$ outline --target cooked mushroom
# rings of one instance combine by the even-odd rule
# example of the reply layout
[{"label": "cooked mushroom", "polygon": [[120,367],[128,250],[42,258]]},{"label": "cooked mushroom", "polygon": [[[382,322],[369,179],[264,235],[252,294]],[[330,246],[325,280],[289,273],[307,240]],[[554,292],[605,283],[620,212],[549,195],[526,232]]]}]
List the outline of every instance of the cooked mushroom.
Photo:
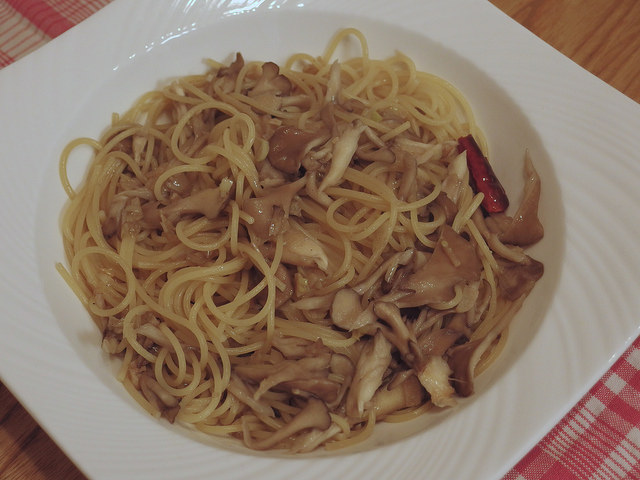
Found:
[{"label": "cooked mushroom", "polygon": [[325,311],[329,310],[331,306],[335,296],[332,292],[330,294],[319,296],[310,296],[304,297],[292,303],[293,307],[299,310],[320,310]]},{"label": "cooked mushroom", "polygon": [[529,258],[521,247],[527,246],[537,242],[542,238],[544,231],[538,217],[538,207],[540,195],[540,179],[527,153],[525,160],[524,170],[527,180],[524,190],[523,199],[513,218],[503,213],[490,215],[484,219],[480,211],[476,211],[472,217],[480,232],[490,248],[499,256],[516,263],[529,264]]},{"label": "cooked mushroom", "polygon": [[416,340],[412,333],[408,329],[406,324],[402,317],[400,310],[396,304],[380,301],[374,303],[373,310],[377,317],[382,320],[391,328],[391,332],[384,328],[381,330],[387,338],[399,351],[402,355],[406,355],[409,351],[409,342],[415,342]]},{"label": "cooked mushroom", "polygon": [[331,305],[330,314],[332,322],[337,326],[346,330],[351,331],[374,323],[377,318],[373,311],[373,304],[369,305],[363,309],[361,295],[351,288],[343,288],[337,292]]},{"label": "cooked mushroom", "polygon": [[280,73],[278,65],[272,62],[265,62],[262,66],[262,74],[253,88],[248,91],[247,95],[250,97],[256,97],[264,94],[281,95],[289,95],[291,88],[291,83],[289,79]]},{"label": "cooked mushroom", "polygon": [[272,166],[281,171],[290,174],[295,174],[299,171],[303,158],[311,143],[319,137],[317,134],[310,133],[291,126],[282,126],[277,129],[269,141],[269,148],[268,159]]},{"label": "cooked mushroom", "polygon": [[388,284],[391,283],[393,277],[398,269],[402,265],[407,265],[413,258],[415,251],[412,247],[402,252],[395,253],[384,262],[364,280],[352,288],[361,295],[372,290],[384,275],[384,282]]},{"label": "cooked mushroom", "polygon": [[329,170],[321,182],[318,188],[318,192],[323,192],[327,188],[339,183],[348,167],[358,146],[360,136],[366,128],[365,124],[357,123],[352,125],[338,138],[333,147],[331,165]]},{"label": "cooked mushroom", "polygon": [[538,242],[544,236],[544,230],[538,216],[538,209],[541,190],[541,182],[539,176],[532,163],[528,151],[525,157],[524,170],[526,181],[524,189],[523,198],[515,214],[512,218],[502,214],[497,214],[489,216],[486,221],[490,229],[499,232],[498,237],[502,243],[521,246],[527,246]]},{"label": "cooked mushroom", "polygon": [[463,188],[469,185],[469,175],[465,153],[461,153],[454,158],[449,165],[448,170],[448,174],[442,184],[442,190],[453,203],[457,204],[461,192]]},{"label": "cooked mushroom", "polygon": [[373,407],[376,413],[376,419],[381,419],[388,415],[404,408],[415,407],[423,403],[425,395],[425,391],[416,376],[412,374],[405,379],[398,385],[387,385],[376,392],[372,400]]},{"label": "cooked mushroom", "polygon": [[339,405],[350,386],[355,372],[355,367],[351,361],[347,356],[339,354],[332,354],[330,362],[330,370],[334,377],[337,377],[341,386],[334,401],[327,404],[328,408],[334,408]]},{"label": "cooked mushroom", "polygon": [[452,299],[454,295],[454,288],[457,284],[462,286],[470,283],[479,281],[482,265],[475,248],[472,243],[455,233],[449,225],[443,225],[440,229],[440,236],[433,253],[423,265],[402,280],[399,285],[400,289],[412,292],[398,300],[398,304],[401,308],[421,306],[437,302],[444,302]]},{"label": "cooked mushroom", "polygon": [[281,110],[284,97],[288,96],[292,88],[290,80],[285,76],[280,73],[278,65],[272,62],[265,62],[262,66],[261,74],[254,86],[247,91],[247,96],[255,102],[253,108],[259,112],[266,111]]},{"label": "cooked mushroom", "polygon": [[282,185],[282,186],[269,188],[262,191],[260,196],[247,199],[242,206],[243,211],[253,218],[253,223],[248,226],[251,232],[261,239],[266,239],[275,236],[284,230],[286,219],[289,215],[290,207],[294,197],[306,182],[305,177],[294,182]]},{"label": "cooked mushroom", "polygon": [[272,342],[273,346],[279,350],[287,359],[300,359],[307,355],[313,342],[303,338],[290,336],[286,336],[279,331],[276,331],[273,337]]},{"label": "cooked mushroom", "polygon": [[470,396],[474,390],[473,377],[474,379],[475,362],[472,361],[472,358],[477,349],[481,346],[483,340],[475,340],[452,348],[449,353],[448,363],[452,370],[452,376],[454,380],[453,384],[457,393],[464,397]]},{"label": "cooked mushroom", "polygon": [[290,222],[293,226],[284,232],[282,237],[284,244],[281,262],[288,264],[302,266],[316,266],[325,272],[329,266],[329,260],[327,254],[319,243],[294,223]]},{"label": "cooked mushroom", "polygon": [[431,355],[426,361],[424,365],[417,375],[422,385],[430,395],[431,400],[433,404],[439,407],[450,407],[455,405],[456,401],[454,397],[455,391],[450,382],[450,376],[453,372],[445,359],[441,356],[435,356]]},{"label": "cooked mushroom", "polygon": [[238,377],[234,374],[232,374],[227,388],[230,393],[240,401],[245,404],[254,411],[262,415],[269,417],[274,417],[275,415],[272,408],[255,399],[248,386]]},{"label": "cooked mushroom", "polygon": [[455,217],[458,212],[458,208],[456,205],[446,193],[442,192],[436,197],[434,203],[441,208],[444,214],[445,220],[447,224],[452,224]]},{"label": "cooked mushroom", "polygon": [[228,203],[231,195],[231,188],[234,183],[230,180],[226,179],[221,182],[219,187],[215,188],[208,188],[194,193],[187,197],[178,200],[159,210],[162,216],[172,223],[176,223],[182,215],[196,214],[200,214],[205,216],[210,219],[215,219]]},{"label": "cooked mushroom", "polygon": [[329,402],[334,401],[341,386],[328,378],[329,368],[331,359],[330,354],[326,353],[294,360],[285,359],[277,364],[251,365],[236,367],[236,371],[240,376],[260,381],[259,387],[254,393],[254,399],[258,401],[264,393],[273,388],[283,391],[295,391],[296,395],[306,396],[312,394],[324,399]]},{"label": "cooked mushroom", "polygon": [[346,413],[351,417],[359,418],[363,416],[365,409],[375,393],[382,383],[383,377],[391,361],[391,351],[392,347],[381,332],[377,332],[373,338],[368,340],[360,355],[357,363],[354,377],[346,399]]},{"label": "cooked mushroom", "polygon": [[293,394],[303,397],[313,396],[319,398],[327,404],[331,404],[337,400],[341,387],[338,383],[327,378],[312,378],[308,379],[301,379],[284,382],[280,386]]},{"label": "cooked mushroom", "polygon": [[243,424],[243,437],[248,447],[258,450],[262,450],[272,448],[280,442],[300,431],[314,428],[322,430],[328,429],[331,425],[331,418],[325,403],[310,396],[304,408],[288,423],[268,437],[259,441],[251,441],[250,432],[246,423]]},{"label": "cooked mushroom", "polygon": [[297,437],[295,444],[290,449],[290,453],[307,453],[316,449],[317,447],[341,432],[343,430],[337,424],[332,423],[329,428],[324,430],[317,428],[313,428],[308,432]]},{"label": "cooked mushroom", "polygon": [[500,269],[497,274],[501,293],[507,299],[513,301],[517,299],[523,295],[527,295],[533,288],[535,284],[542,276],[544,272],[544,265],[540,262],[533,259],[527,256],[529,261],[527,263],[499,262]]},{"label": "cooked mushroom", "polygon": [[415,345],[415,349],[418,359],[425,359],[431,356],[441,356],[445,354],[449,348],[453,346],[458,339],[462,336],[462,332],[449,328],[439,328],[425,333],[418,338]]},{"label": "cooked mushroom", "polygon": [[230,93],[234,89],[238,75],[244,66],[244,60],[239,51],[236,55],[235,60],[227,67],[221,68],[217,73],[218,78],[216,82],[224,93]]},{"label": "cooked mushroom", "polygon": [[356,152],[356,155],[358,159],[374,162],[393,163],[396,159],[395,155],[391,149],[385,147],[381,148],[365,148],[359,147]]}]

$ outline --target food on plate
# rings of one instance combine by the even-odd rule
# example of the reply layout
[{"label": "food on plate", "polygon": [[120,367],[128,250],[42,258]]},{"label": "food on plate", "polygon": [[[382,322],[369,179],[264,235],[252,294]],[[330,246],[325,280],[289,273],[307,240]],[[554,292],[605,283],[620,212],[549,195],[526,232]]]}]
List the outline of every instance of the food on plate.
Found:
[{"label": "food on plate", "polygon": [[[530,160],[525,158],[525,187],[521,204],[508,216],[506,194],[488,163],[486,142],[463,96],[445,80],[418,70],[411,59],[400,53],[384,60],[371,59],[364,35],[355,29],[344,29],[332,39],[323,55],[295,54],[284,63],[246,61],[239,53],[228,65],[210,61],[207,73],[175,79],[159,90],[146,93],[124,115],[116,115],[100,140],[77,138],[63,152],[60,165],[62,182],[70,198],[61,224],[68,267],[58,268],[101,329],[103,350],[123,360],[118,377],[128,392],[152,415],[185,424],[208,434],[236,437],[252,450],[281,449],[293,452],[344,448],[367,439],[377,422],[410,420],[432,408],[447,408],[474,392],[474,378],[496,358],[505,343],[508,325],[543,272],[543,265],[529,256],[524,249],[542,239],[543,228],[537,216],[541,182]],[[95,150],[84,182],[76,191],[66,175],[69,154],[82,144]],[[337,61],[336,50],[348,37],[360,41],[362,56]]]}]

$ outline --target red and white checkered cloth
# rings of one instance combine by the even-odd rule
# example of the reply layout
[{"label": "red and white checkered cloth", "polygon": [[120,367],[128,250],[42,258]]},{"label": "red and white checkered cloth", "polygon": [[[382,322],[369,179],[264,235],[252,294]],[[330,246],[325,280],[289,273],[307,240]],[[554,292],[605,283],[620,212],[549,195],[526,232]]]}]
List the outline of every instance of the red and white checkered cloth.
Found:
[{"label": "red and white checkered cloth", "polygon": [[[521,461],[510,470],[503,480],[549,480],[582,479],[606,480],[619,479],[640,479],[640,336],[625,353],[585,396]],[[0,0],[0,68],[12,63],[78,23],[110,2],[112,0]]]},{"label": "red and white checkered cloth", "polygon": [[0,0],[0,68],[5,66],[31,52],[62,33],[108,4],[112,0]]},{"label": "red and white checkered cloth", "polygon": [[558,480],[581,479],[605,480],[620,479],[640,479],[640,338],[638,338],[624,354],[556,426],[505,476],[503,480]]}]

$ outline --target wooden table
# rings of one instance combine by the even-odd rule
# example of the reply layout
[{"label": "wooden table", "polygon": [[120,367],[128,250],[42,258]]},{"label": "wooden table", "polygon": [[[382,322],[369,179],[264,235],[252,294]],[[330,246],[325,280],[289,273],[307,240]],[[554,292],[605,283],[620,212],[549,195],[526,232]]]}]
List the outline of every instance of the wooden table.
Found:
[{"label": "wooden table", "polygon": [[[640,2],[636,0],[491,0],[495,5],[541,38],[585,68],[634,100],[640,103]],[[86,478],[82,474],[37,424],[4,385],[0,384],[0,479],[54,479],[62,478],[70,480]]]}]

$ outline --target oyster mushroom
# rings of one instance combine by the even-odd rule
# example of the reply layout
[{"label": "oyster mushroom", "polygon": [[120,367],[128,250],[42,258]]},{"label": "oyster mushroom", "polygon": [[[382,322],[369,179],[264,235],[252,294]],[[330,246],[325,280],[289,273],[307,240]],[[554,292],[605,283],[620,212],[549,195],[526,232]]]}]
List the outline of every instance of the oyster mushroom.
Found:
[{"label": "oyster mushroom", "polygon": [[245,404],[255,412],[268,417],[274,417],[275,415],[272,408],[255,399],[248,386],[236,375],[232,373],[229,383],[227,387],[228,391],[240,401]]},{"label": "oyster mushroom", "polygon": [[512,245],[525,246],[531,245],[538,242],[544,236],[544,229],[538,217],[538,209],[541,190],[541,182],[539,176],[532,163],[530,157],[527,152],[524,164],[524,173],[526,181],[523,194],[523,198],[514,216],[510,218],[504,214],[495,214],[488,217],[486,221],[490,229],[499,232],[498,237],[501,242]]},{"label": "oyster mushroom", "polygon": [[391,353],[392,347],[382,333],[378,331],[373,338],[368,340],[361,353],[357,363],[354,377],[346,399],[346,412],[348,416],[355,418],[360,418],[364,415],[365,409],[382,383],[384,374],[391,362]]},{"label": "oyster mushroom", "polygon": [[331,164],[329,170],[321,182],[318,188],[318,192],[323,192],[327,188],[339,183],[348,167],[357,149],[360,136],[365,130],[366,126],[360,123],[352,125],[338,138],[333,147]]},{"label": "oyster mushroom", "polygon": [[247,92],[247,96],[256,101],[260,108],[267,110],[279,110],[282,105],[282,98],[288,96],[292,87],[290,80],[285,76],[280,74],[278,65],[272,62],[265,62],[262,66],[262,74],[258,79],[254,87]]},{"label": "oyster mushroom", "polygon": [[262,73],[253,88],[248,91],[247,95],[250,97],[255,97],[266,94],[279,95],[287,95],[290,93],[292,85],[289,79],[280,73],[279,66],[272,62],[265,62],[262,66]]},{"label": "oyster mushroom", "polygon": [[377,390],[372,400],[373,407],[376,413],[376,419],[381,419],[390,414],[402,409],[421,405],[424,401],[425,397],[425,391],[416,376],[412,374],[398,385],[394,385],[390,384]]},{"label": "oyster mushroom", "polygon": [[265,450],[273,447],[280,442],[297,433],[306,429],[312,429],[327,430],[331,425],[331,418],[328,410],[325,404],[320,400],[310,397],[302,410],[288,423],[268,437],[262,440],[256,441],[250,440],[250,434],[247,423],[243,423],[243,434],[244,440],[248,447],[258,450]]},{"label": "oyster mushroom", "polygon": [[475,248],[473,244],[459,235],[449,225],[443,225],[440,229],[440,236],[433,253],[424,264],[402,280],[399,284],[399,289],[412,292],[398,300],[398,304],[401,308],[421,306],[432,303],[451,300],[454,295],[454,287],[458,285],[462,286],[479,281],[482,265]]},{"label": "oyster mushroom", "polygon": [[422,385],[430,395],[432,403],[439,407],[450,407],[456,404],[454,396],[456,392],[450,382],[450,376],[453,372],[446,360],[441,356],[437,356],[431,355],[426,361],[417,374],[419,380]]},{"label": "oyster mushroom", "polygon": [[378,301],[374,303],[373,311],[377,317],[385,322],[391,328],[391,333],[386,328],[382,330],[388,340],[395,345],[403,356],[409,353],[409,345],[411,341],[415,343],[416,339],[410,331],[402,318],[400,310],[396,304],[382,301]]},{"label": "oyster mushroom", "polygon": [[208,188],[197,192],[171,203],[160,210],[160,214],[172,223],[176,223],[183,215],[196,214],[200,214],[205,216],[210,219],[215,219],[225,207],[229,200],[231,195],[232,180],[224,179],[218,188]]},{"label": "oyster mushroom", "polygon": [[327,271],[329,264],[328,256],[320,244],[313,238],[294,223],[294,222],[290,222],[294,225],[283,233],[283,239],[284,245],[281,262],[299,266],[316,266],[323,271]]},{"label": "oyster mushroom", "polygon": [[299,191],[305,184],[306,179],[302,178],[294,182],[282,185],[282,186],[264,189],[259,196],[249,198],[243,203],[242,210],[253,218],[253,223],[248,225],[248,229],[259,238],[263,239],[267,239],[275,236],[283,230],[290,211],[291,203]]},{"label": "oyster mushroom", "polygon": [[473,382],[475,366],[476,362],[472,361],[477,349],[483,344],[482,340],[475,340],[452,348],[449,352],[448,364],[451,368],[455,389],[460,396],[467,397],[474,393],[474,386]]},{"label": "oyster mushroom", "polygon": [[330,314],[333,324],[346,330],[351,331],[374,323],[378,319],[373,311],[373,305],[369,305],[363,309],[361,295],[351,288],[343,288],[337,292],[331,305]]},{"label": "oyster mushroom", "polygon": [[304,156],[311,146],[313,141],[319,138],[317,134],[306,132],[292,126],[280,126],[274,133],[269,142],[269,150],[268,157],[269,161],[273,167],[283,172],[290,174],[296,174],[299,170]]},{"label": "oyster mushroom", "polygon": [[244,66],[244,60],[242,55],[238,52],[236,55],[235,60],[227,67],[221,68],[217,73],[217,78],[216,83],[224,93],[231,93],[235,87],[238,75]]}]

